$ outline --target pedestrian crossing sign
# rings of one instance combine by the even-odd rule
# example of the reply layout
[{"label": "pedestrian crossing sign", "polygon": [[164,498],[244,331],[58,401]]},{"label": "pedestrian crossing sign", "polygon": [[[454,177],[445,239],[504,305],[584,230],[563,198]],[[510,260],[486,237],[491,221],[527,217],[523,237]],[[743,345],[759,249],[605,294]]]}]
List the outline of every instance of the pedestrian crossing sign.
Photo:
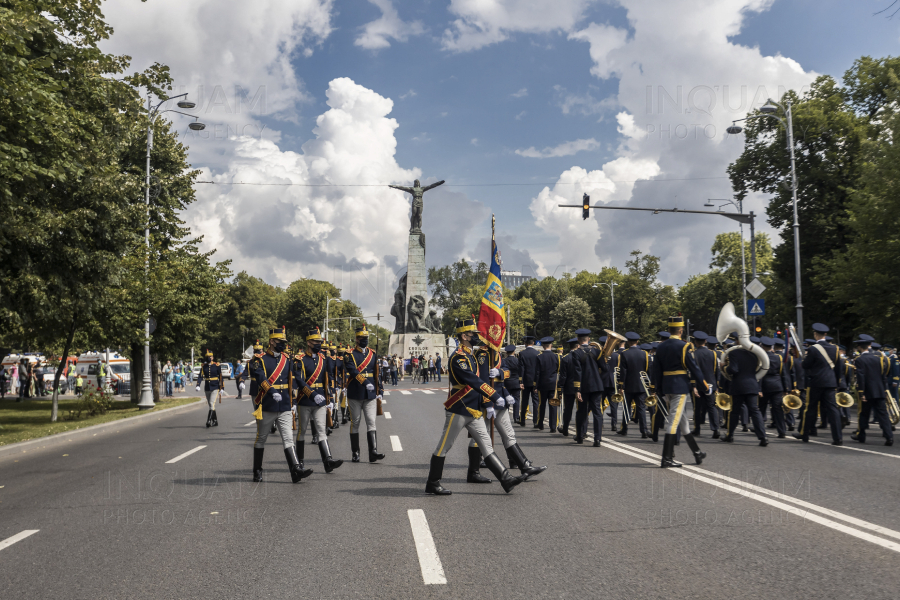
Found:
[{"label": "pedestrian crossing sign", "polygon": [[751,301],[749,308],[749,316],[761,316],[765,315],[765,300],[758,298]]}]

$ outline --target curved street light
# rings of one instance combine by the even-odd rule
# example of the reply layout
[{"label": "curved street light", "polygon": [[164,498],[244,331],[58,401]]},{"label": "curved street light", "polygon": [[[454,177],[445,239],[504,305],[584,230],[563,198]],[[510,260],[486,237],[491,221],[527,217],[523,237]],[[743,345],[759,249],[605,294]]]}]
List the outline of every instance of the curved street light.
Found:
[{"label": "curved street light", "polygon": [[614,287],[620,284],[615,282],[607,283],[601,282],[596,283],[598,284],[593,284],[591,288],[596,288],[600,285],[604,285],[609,287],[611,293],[612,315],[612,330],[616,332],[615,317],[614,292]]},{"label": "curved street light", "polygon": [[[184,98],[176,104],[179,108],[192,109],[196,107],[195,103],[187,100],[187,93],[160,100],[156,106],[152,106],[152,102],[148,95],[148,113],[145,188],[145,204],[146,208],[145,241],[147,252],[145,263],[145,280],[149,275],[149,267],[150,245],[149,235],[150,215],[150,193],[151,153],[153,142],[153,123],[160,114],[172,112],[192,117],[196,120],[189,125],[190,129],[197,131],[205,129],[205,125],[197,120],[199,118],[194,115],[174,109],[159,110],[165,103],[176,98]],[[145,323],[144,366],[140,399],[137,405],[140,410],[150,409],[154,407],[151,377],[150,340],[151,331],[149,306]]]},{"label": "curved street light", "polygon": [[[329,327],[328,329],[329,322],[329,312],[330,302],[335,301],[341,304],[342,300],[338,298],[328,298],[326,301],[326,316],[324,325],[325,335],[325,341],[329,341],[328,340]],[[352,329],[352,320],[351,322],[351,331]]]},{"label": "curved street light", "polygon": [[[796,299],[797,329],[798,334],[802,339],[803,333],[803,310],[801,288],[800,263],[799,229],[797,199],[797,181],[792,120],[792,107],[789,99],[786,103],[786,107],[783,107],[769,98],[765,105],[759,109],[760,114],[747,117],[733,121],[732,125],[726,129],[728,134],[740,134],[743,128],[736,124],[741,121],[758,118],[767,117],[775,119],[785,127],[787,138],[787,145],[790,153],[791,171],[793,218],[795,273]],[[785,113],[785,119],[776,115],[779,109]]]}]

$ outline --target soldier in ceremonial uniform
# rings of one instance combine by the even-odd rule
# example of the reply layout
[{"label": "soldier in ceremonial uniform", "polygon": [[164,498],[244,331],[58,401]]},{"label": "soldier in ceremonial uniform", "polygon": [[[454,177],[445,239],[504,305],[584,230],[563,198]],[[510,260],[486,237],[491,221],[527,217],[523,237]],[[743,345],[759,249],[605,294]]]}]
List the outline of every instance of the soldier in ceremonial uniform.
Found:
[{"label": "soldier in ceremonial uniform", "polygon": [[273,422],[277,424],[283,444],[285,456],[290,470],[292,482],[298,483],[313,471],[301,468],[297,455],[291,430],[292,426],[292,418],[293,390],[306,386],[306,382],[296,376],[293,370],[292,360],[286,351],[287,345],[284,327],[276,327],[270,331],[269,347],[265,354],[250,361],[248,368],[250,375],[257,386],[257,392],[252,401],[255,408],[254,415],[257,420],[257,434],[254,446],[253,473],[253,480],[257,482],[262,480],[262,467],[266,440]]},{"label": "soldier in ceremonial uniform", "polygon": [[569,433],[568,428],[571,421],[573,410],[575,407],[577,391],[575,387],[575,368],[573,350],[578,346],[578,338],[575,337],[568,340],[569,350],[563,357],[561,363],[560,387],[563,398],[562,422],[557,430],[561,434],[567,437]]},{"label": "soldier in ceremonial uniform", "polygon": [[337,414],[337,403],[339,399],[337,384],[337,369],[338,359],[336,353],[336,346],[332,345],[328,347],[326,356],[326,364],[328,368],[329,403],[327,406],[332,422],[332,427],[337,430],[340,426],[340,421]]},{"label": "soldier in ceremonial uniform", "polygon": [[715,403],[715,394],[717,390],[716,375],[719,367],[717,354],[709,346],[710,337],[705,332],[698,330],[692,334],[695,343],[694,357],[705,381],[713,387],[710,393],[701,386],[696,385],[696,380],[692,392],[696,397],[695,407],[693,436],[700,436],[700,425],[705,422],[708,414],[710,428],[713,432],[713,439],[720,438],[718,409]]},{"label": "soldier in ceremonial uniform", "polygon": [[728,411],[726,419],[727,429],[727,434],[721,441],[729,443],[733,442],[733,434],[737,426],[737,411],[747,407],[747,413],[754,426],[754,432],[759,440],[759,445],[764,447],[768,445],[763,417],[758,408],[758,402],[761,395],[760,386],[756,375],[759,364],[757,357],[750,351],[743,348],[737,348],[729,352],[724,370],[726,377],[730,379],[729,392],[732,398],[732,410]]},{"label": "soldier in ceremonial uniform", "polygon": [[[308,332],[306,339],[307,346],[305,353],[294,363],[295,376],[306,384],[297,395],[297,408],[299,423],[296,445],[300,467],[303,468],[305,451],[304,444],[307,425],[311,420],[318,431],[325,431],[327,426],[327,405],[330,401],[330,381],[328,359],[322,351],[322,335],[317,327]],[[343,465],[343,460],[333,460],[326,435],[319,438],[318,444],[326,474]]]},{"label": "soldier in ceremonial uniform", "polygon": [[[835,398],[839,375],[843,370],[843,360],[839,355],[839,348],[825,341],[826,334],[830,329],[822,323],[813,323],[814,343],[809,346],[801,365],[808,381],[806,406],[802,410],[800,430],[795,436],[805,442],[809,442],[809,436],[814,433],[816,415],[820,408],[823,415],[831,426],[832,434],[832,444],[838,446],[843,445],[840,414]],[[796,349],[791,349],[796,358],[798,354]]]},{"label": "soldier in ceremonial uniform", "polygon": [[674,448],[676,441],[676,432],[680,429],[695,458],[696,464],[700,464],[706,455],[699,447],[690,431],[687,417],[684,411],[691,390],[690,383],[691,378],[709,394],[711,390],[692,355],[688,352],[687,343],[681,339],[684,328],[683,316],[669,317],[668,324],[669,338],[658,346],[656,356],[651,369],[650,378],[654,385],[658,398],[658,404],[665,398],[668,412],[666,416],[664,444],[661,463],[661,468],[680,467],[674,460]]},{"label": "soldier in ceremonial uniform", "polygon": [[549,404],[549,424],[550,432],[554,433],[558,425],[557,420],[557,406],[551,405],[550,402],[556,394],[561,365],[561,356],[551,350],[554,339],[551,335],[540,340],[543,350],[538,357],[536,377],[537,387],[540,398],[537,421],[534,427],[540,430],[544,430],[544,418]]},{"label": "soldier in ceremonial uniform", "polygon": [[640,335],[635,332],[625,332],[627,349],[620,356],[620,377],[623,383],[620,391],[625,395],[625,400],[622,404],[624,408],[623,427],[618,433],[623,436],[627,434],[628,414],[633,403],[634,412],[642,438],[647,438],[646,408],[645,408],[646,394],[641,378],[641,372],[649,374],[650,366],[650,358],[648,353],[639,347]]},{"label": "soldier in ceremonial uniform", "polygon": [[[509,412],[515,404],[515,399],[506,389],[504,383],[504,373],[498,355],[491,352],[490,348],[485,345],[476,349],[473,354],[478,364],[478,375],[484,383],[492,387],[500,397],[494,401],[495,414],[494,423],[506,451],[510,467],[517,467],[525,478],[542,473],[547,467],[534,467],[518,445]],[[469,443],[469,469],[466,482],[475,483],[491,483],[490,479],[480,475],[479,468],[483,457],[473,435]],[[486,427],[490,426],[486,419]]]},{"label": "soldier in ceremonial uniform", "polygon": [[576,414],[576,434],[574,441],[578,444],[583,444],[587,431],[588,411],[593,415],[594,447],[599,447],[601,443],[603,420],[601,404],[605,388],[603,381],[603,375],[607,369],[607,362],[603,357],[600,349],[590,345],[590,337],[591,331],[587,329],[579,329],[575,331],[579,346],[573,351],[574,373],[574,385],[576,392],[577,409]]},{"label": "soldier in ceremonial uniform", "polygon": [[888,389],[891,366],[888,358],[877,352],[870,350],[870,341],[858,340],[856,345],[860,355],[855,362],[857,382],[860,403],[859,422],[859,432],[850,438],[865,444],[870,417],[874,412],[875,420],[881,426],[886,446],[893,446],[893,433],[886,407],[886,394]]},{"label": "soldier in ceremonial uniform", "polygon": [[[630,410],[627,402],[616,403],[612,402],[614,393],[617,388],[620,393],[623,383],[620,371],[617,379],[616,369],[621,367],[621,356],[617,345],[610,355],[607,361],[607,367],[606,378],[604,382],[605,388],[605,400],[604,404],[610,407],[611,426],[611,430],[620,435],[623,428],[627,432],[627,427],[630,416]],[[620,429],[618,425],[618,416],[620,404],[622,409],[622,424]],[[601,345],[605,344],[608,336],[604,336],[601,341]]]},{"label": "soldier in ceremonial uniform", "polygon": [[519,418],[520,399],[522,390],[521,384],[524,373],[523,365],[518,356],[515,355],[516,346],[511,344],[504,347],[505,355],[502,359],[502,364],[501,368],[504,372],[504,385],[506,389],[513,398],[514,402],[512,409],[512,415],[513,421],[518,422]]},{"label": "soldier in ceremonial uniform", "polygon": [[759,402],[762,419],[765,422],[765,411],[767,407],[771,409],[772,419],[775,425],[778,438],[786,438],[786,426],[783,400],[785,393],[784,381],[785,369],[784,359],[782,355],[773,351],[775,342],[773,338],[761,337],[761,346],[766,352],[769,359],[769,369],[760,382],[762,395]]},{"label": "soldier in ceremonial uniform", "polygon": [[203,385],[209,410],[206,425],[207,428],[218,425],[216,410],[216,402],[219,398],[224,386],[224,382],[219,364],[213,361],[213,355],[211,351],[207,350],[204,363],[201,367],[197,382],[196,391],[200,392]]},{"label": "soldier in ceremonial uniform", "polygon": [[360,453],[359,430],[361,419],[364,415],[366,421],[369,463],[384,459],[385,455],[377,452],[376,416],[377,401],[382,399],[383,391],[382,383],[376,376],[376,361],[375,352],[368,347],[369,332],[364,325],[356,328],[356,346],[345,354],[344,364],[347,380],[347,393],[350,412],[350,431],[352,462],[360,462]]},{"label": "soldier in ceremonial uniform", "polygon": [[525,336],[524,340],[526,348],[519,352],[518,356],[523,368],[523,378],[521,384],[521,388],[523,391],[520,401],[520,425],[524,427],[529,405],[533,405],[532,416],[533,423],[537,424],[537,405],[536,394],[538,359],[539,353],[534,347],[534,342],[535,338],[532,336]]},{"label": "soldier in ceremonial uniform", "polygon": [[495,404],[502,396],[479,376],[479,365],[473,354],[473,346],[479,341],[477,328],[473,319],[457,322],[456,333],[460,344],[448,361],[448,373],[451,386],[448,399],[445,403],[445,422],[439,442],[432,456],[425,492],[437,495],[450,495],[450,491],[442,487],[441,480],[446,456],[464,427],[476,442],[487,466],[498,479],[506,493],[525,480],[526,476],[513,477],[494,453],[486,425],[486,420],[495,417]]}]

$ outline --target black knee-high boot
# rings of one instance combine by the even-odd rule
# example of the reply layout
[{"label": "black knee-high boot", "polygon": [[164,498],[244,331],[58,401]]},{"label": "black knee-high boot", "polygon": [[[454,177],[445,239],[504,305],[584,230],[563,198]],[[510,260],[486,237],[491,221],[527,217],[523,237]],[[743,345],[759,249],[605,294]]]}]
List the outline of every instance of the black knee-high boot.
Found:
[{"label": "black knee-high boot", "polygon": [[445,461],[445,457],[441,457],[432,455],[430,465],[430,469],[426,485],[425,492],[430,494],[441,495],[449,495],[453,492],[442,487],[441,484],[442,473]]},{"label": "black knee-high boot", "polygon": [[697,465],[701,464],[703,459],[707,456],[705,452],[701,452],[697,443],[693,435],[691,434],[685,434],[684,438],[692,452],[695,458],[695,461]]},{"label": "black knee-high boot", "polygon": [[351,457],[352,462],[356,463],[360,462],[360,446],[359,433],[351,433],[350,435],[352,458]]},{"label": "black knee-high boot", "polygon": [[385,455],[377,452],[377,431],[367,431],[367,438],[369,454],[369,461],[373,462],[384,459]]},{"label": "black knee-high boot", "polygon": [[263,464],[264,448],[258,448],[254,447],[253,466],[253,481],[258,482],[262,481],[263,470],[262,465]]},{"label": "black knee-high boot", "polygon": [[661,464],[661,468],[674,468],[681,467],[682,465],[674,461],[674,448],[676,436],[673,434],[666,433],[664,437],[664,443]]},{"label": "black knee-high boot", "polygon": [[467,474],[467,483],[491,483],[492,480],[481,475],[479,471],[481,460],[481,456],[480,449],[477,447],[470,446],[467,448],[468,452],[468,458],[469,460]]},{"label": "black knee-high boot", "polygon": [[518,444],[516,443],[506,449],[507,454],[510,465],[519,469],[522,474],[528,477],[538,475],[547,469],[548,466],[534,467],[526,457]]},{"label": "black knee-high boot", "polygon": [[333,460],[327,440],[320,440],[318,445],[326,473],[330,473],[342,465],[343,460]]},{"label": "black knee-high boot", "polygon": [[526,476],[512,476],[509,472],[503,465],[496,453],[491,453],[485,460],[486,464],[493,474],[497,477],[506,493],[511,492],[514,487],[525,481]]}]

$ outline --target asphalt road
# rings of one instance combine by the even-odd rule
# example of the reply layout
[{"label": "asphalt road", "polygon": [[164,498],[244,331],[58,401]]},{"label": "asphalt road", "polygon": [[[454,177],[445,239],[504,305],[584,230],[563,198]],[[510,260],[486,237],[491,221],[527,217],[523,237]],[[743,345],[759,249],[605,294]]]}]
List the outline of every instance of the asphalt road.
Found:
[{"label": "asphalt road", "polygon": [[[773,439],[767,448],[758,447],[752,433],[738,433],[734,445],[711,440],[706,430],[699,442],[710,457],[700,467],[669,471],[658,468],[661,445],[640,439],[633,427],[628,437],[604,436],[604,446],[578,445],[558,434],[516,427],[521,446],[534,463],[550,465],[548,471],[505,495],[499,485],[465,484],[465,441],[463,433],[448,456],[443,483],[454,495],[438,498],[423,494],[429,459],[442,426],[445,383],[391,388],[384,407],[390,418],[378,418],[379,446],[387,459],[378,463],[350,463],[349,426],[339,427],[329,439],[335,456],[348,461],[333,474],[325,475],[316,446],[306,445],[306,464],[316,472],[300,484],[291,484],[278,435],[268,438],[264,484],[251,483],[252,443],[256,434],[248,402],[229,397],[219,407],[219,428],[205,429],[205,406],[159,417],[118,432],[115,428],[34,450],[0,453],[0,587],[4,598],[433,598],[896,598],[900,592],[900,447],[884,448],[876,432],[863,447],[846,438],[847,447]],[[690,456],[684,442],[676,448],[677,459]],[[447,583],[425,584],[440,574]],[[166,462],[202,446],[175,463]]]}]

